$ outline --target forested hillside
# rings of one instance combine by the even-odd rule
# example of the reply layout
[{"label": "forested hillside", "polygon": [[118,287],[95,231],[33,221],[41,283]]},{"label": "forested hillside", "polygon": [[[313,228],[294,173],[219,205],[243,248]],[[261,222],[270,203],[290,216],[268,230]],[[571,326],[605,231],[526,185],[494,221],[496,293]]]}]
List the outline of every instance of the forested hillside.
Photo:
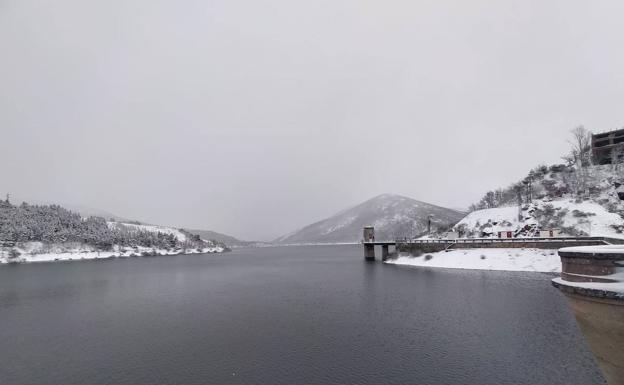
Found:
[{"label": "forested hillside", "polygon": [[119,255],[140,253],[140,255],[187,252],[191,250],[196,252],[204,250],[211,251],[225,250],[226,246],[218,242],[204,239],[187,231],[164,227],[107,221],[103,217],[92,216],[85,218],[58,205],[31,205],[23,203],[17,207],[4,199],[0,204],[0,245],[7,256],[17,257],[23,253],[44,254],[54,251],[56,254],[78,250],[93,252],[107,251],[115,252]]}]

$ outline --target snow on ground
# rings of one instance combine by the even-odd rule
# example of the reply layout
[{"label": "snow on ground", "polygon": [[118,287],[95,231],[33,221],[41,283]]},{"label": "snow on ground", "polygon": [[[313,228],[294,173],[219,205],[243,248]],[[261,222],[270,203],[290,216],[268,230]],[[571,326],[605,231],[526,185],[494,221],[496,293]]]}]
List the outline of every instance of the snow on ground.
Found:
[{"label": "snow on ground", "polygon": [[117,222],[108,221],[107,223],[110,228],[124,227],[132,230],[138,230],[156,233],[159,232],[166,234],[174,234],[180,242],[186,242],[186,235],[179,230],[171,227],[152,225],[137,224]]},{"label": "snow on ground", "polygon": [[476,228],[487,223],[489,221],[499,223],[507,222],[511,224],[507,226],[502,226],[501,230],[514,229],[519,224],[518,217],[519,210],[517,206],[511,206],[507,207],[503,207],[479,210],[470,213],[458,223],[457,223],[455,227],[462,225],[466,225],[470,229]]},{"label": "snow on ground", "polygon": [[[618,232],[613,226],[624,226],[624,220],[616,213],[609,212],[606,208],[591,200],[587,200],[580,202],[570,199],[558,199],[554,200],[546,199],[533,202],[529,207],[543,210],[547,205],[551,205],[556,212],[565,212],[563,218],[563,226],[578,229],[591,236],[600,236],[616,238],[624,238],[624,234]],[[462,226],[481,236],[484,231],[495,236],[497,231],[514,231],[528,225],[537,224],[536,218],[532,217],[531,210],[522,210],[522,220],[519,219],[519,211],[518,206],[503,207],[479,210],[472,212],[455,225],[456,229]],[[480,228],[489,224],[485,230]]]},{"label": "snow on ground", "polygon": [[[554,200],[548,203],[552,204],[557,209],[568,209],[568,213],[564,218],[564,225],[570,227],[578,227],[592,236],[599,236],[619,238],[624,238],[624,234],[617,233],[611,225],[622,225],[624,221],[618,214],[609,212],[602,206],[597,203],[589,201],[584,201],[577,204],[575,201],[563,199],[565,200]],[[595,214],[581,220],[574,217],[573,212],[575,209],[581,212]]]},{"label": "snow on ground", "polygon": [[556,250],[536,249],[520,249],[516,248],[504,249],[488,249],[458,249],[426,254],[418,257],[408,256],[400,256],[396,259],[385,261],[390,264],[429,267],[486,270],[521,271],[544,272],[561,272],[561,262]]},{"label": "snow on ground", "polygon": [[146,255],[166,255],[189,254],[220,253],[225,250],[219,246],[196,249],[157,249],[138,246],[132,247],[124,247],[114,246],[113,250],[109,251],[102,251],[90,246],[76,243],[64,245],[45,245],[40,242],[26,242],[13,248],[21,254],[16,258],[10,258],[8,249],[0,249],[0,264],[5,264],[11,262],[43,262],[66,261],[84,260],[101,259],[123,257],[132,257]]},{"label": "snow on ground", "polygon": [[325,235],[326,235],[331,233],[337,230],[347,226],[354,222],[357,218],[357,216],[349,216],[339,223],[334,226],[331,226],[327,228],[320,234]]}]

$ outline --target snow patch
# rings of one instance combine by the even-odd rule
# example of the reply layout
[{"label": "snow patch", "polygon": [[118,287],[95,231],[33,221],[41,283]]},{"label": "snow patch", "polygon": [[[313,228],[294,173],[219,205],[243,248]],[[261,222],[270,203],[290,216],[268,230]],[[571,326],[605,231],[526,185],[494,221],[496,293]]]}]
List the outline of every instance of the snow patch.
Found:
[{"label": "snow patch", "polygon": [[182,248],[169,249],[151,248],[140,246],[126,247],[114,246],[112,250],[106,251],[99,250],[88,245],[80,244],[58,245],[46,245],[40,242],[26,242],[11,249],[18,252],[20,255],[12,258],[8,249],[0,249],[0,264],[15,263],[46,262],[65,261],[88,260],[124,257],[147,256],[187,254],[221,253],[225,249],[220,246],[180,249]]},{"label": "snow patch", "polygon": [[[544,212],[548,210],[561,217],[561,226],[574,229],[590,236],[599,236],[624,239],[624,234],[617,231],[616,228],[624,226],[624,220],[618,214],[610,212],[604,207],[597,203],[589,200],[579,202],[575,200],[565,199],[554,200],[550,199],[536,201],[529,205],[524,205],[522,211],[516,206],[511,206],[479,210],[472,212],[455,225],[455,229],[462,229],[477,236],[497,236],[497,231],[519,231],[528,226],[542,225],[534,215],[536,209]],[[517,237],[533,236],[533,234],[524,235],[520,233]]]},{"label": "snow patch", "polygon": [[556,250],[538,249],[520,249],[514,248],[504,249],[500,248],[494,249],[489,248],[485,249],[457,249],[425,254],[419,257],[407,256],[400,256],[396,259],[385,261],[389,264],[428,267],[485,270],[516,271],[545,272],[561,272],[561,262]]},{"label": "snow patch", "polygon": [[171,234],[175,235],[179,242],[186,242],[186,235],[179,230],[174,228],[162,226],[138,224],[118,222],[108,221],[107,224],[110,228],[126,228],[133,229],[139,231],[144,231],[149,232],[156,233],[160,232],[166,234]]}]

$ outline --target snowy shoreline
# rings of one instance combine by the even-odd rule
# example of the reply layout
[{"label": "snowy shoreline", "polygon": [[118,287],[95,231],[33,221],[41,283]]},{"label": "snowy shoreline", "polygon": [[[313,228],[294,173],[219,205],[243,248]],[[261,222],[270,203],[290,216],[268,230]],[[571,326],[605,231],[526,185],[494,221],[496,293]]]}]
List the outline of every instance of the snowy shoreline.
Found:
[{"label": "snowy shoreline", "polygon": [[[46,252],[42,252],[42,246],[41,242],[29,242],[10,249],[6,248],[0,248],[0,265],[25,263],[65,262],[87,260],[99,260],[115,258],[147,257],[156,256],[165,256],[195,254],[222,253],[227,250],[220,246],[208,247],[204,248],[170,249],[149,248],[140,246],[130,247],[124,247],[114,246],[112,250],[98,250],[87,245],[79,245],[68,249],[59,245],[46,245],[50,250]],[[19,256],[11,257],[10,250],[17,250],[20,254]]]},{"label": "snowy shoreline", "polygon": [[464,269],[499,271],[519,271],[556,273],[561,272],[561,262],[556,250],[544,249],[518,249],[491,248],[487,249],[457,249],[432,253],[426,253],[421,256],[401,255],[384,263],[390,264],[423,267]]}]

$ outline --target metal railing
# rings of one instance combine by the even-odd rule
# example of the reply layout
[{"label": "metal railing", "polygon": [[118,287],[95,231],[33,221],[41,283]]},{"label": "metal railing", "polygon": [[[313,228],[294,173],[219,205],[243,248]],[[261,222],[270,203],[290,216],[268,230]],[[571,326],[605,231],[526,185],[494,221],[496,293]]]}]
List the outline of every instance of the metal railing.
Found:
[{"label": "metal railing", "polygon": [[379,240],[371,241],[361,240],[362,244],[406,244],[479,244],[508,243],[512,244],[523,243],[541,243],[564,242],[574,243],[583,242],[602,242],[606,244],[624,244],[624,239],[620,239],[607,237],[600,237],[596,236],[594,237],[537,237],[515,238],[468,238],[446,239],[415,239],[406,237],[400,238],[396,238],[394,241],[390,240]]},{"label": "metal railing", "polygon": [[394,241],[397,243],[418,244],[477,244],[500,243],[527,243],[542,242],[546,243],[551,242],[574,242],[593,241],[609,243],[610,238],[604,237],[528,237],[526,238],[469,238],[447,239],[420,239],[398,238]]}]

